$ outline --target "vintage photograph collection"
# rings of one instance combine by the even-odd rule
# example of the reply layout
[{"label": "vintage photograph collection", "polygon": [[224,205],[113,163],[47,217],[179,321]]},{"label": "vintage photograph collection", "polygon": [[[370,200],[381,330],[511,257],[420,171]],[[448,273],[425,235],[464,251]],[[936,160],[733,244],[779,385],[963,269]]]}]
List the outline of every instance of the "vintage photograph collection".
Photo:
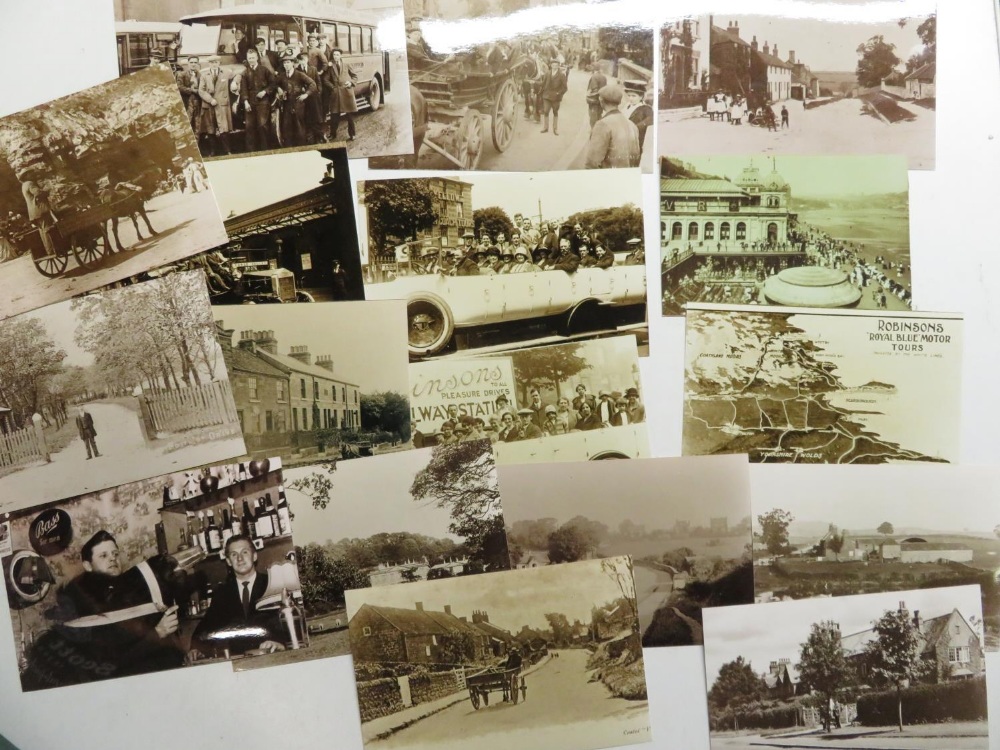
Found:
[{"label": "vintage photograph collection", "polygon": [[[237,672],[350,656],[362,742],[369,748],[586,750],[654,742],[644,649],[702,648],[711,748],[987,748],[986,653],[1000,651],[1000,498],[996,473],[960,464],[963,315],[920,311],[911,268],[909,170],[935,170],[936,15],[847,23],[756,15],[611,22],[616,0],[574,25],[552,23],[564,0],[371,0],[234,4],[217,0],[114,0],[119,78],[0,119],[0,481],[0,555],[18,677],[23,693],[226,662]],[[642,366],[650,351],[650,297],[655,317],[683,318],[682,409],[672,426],[651,406],[666,381]],[[655,457],[650,432],[677,428],[682,456]],[[646,258],[657,211],[642,194],[659,167],[659,253]],[[659,296],[646,282],[659,266]]]}]

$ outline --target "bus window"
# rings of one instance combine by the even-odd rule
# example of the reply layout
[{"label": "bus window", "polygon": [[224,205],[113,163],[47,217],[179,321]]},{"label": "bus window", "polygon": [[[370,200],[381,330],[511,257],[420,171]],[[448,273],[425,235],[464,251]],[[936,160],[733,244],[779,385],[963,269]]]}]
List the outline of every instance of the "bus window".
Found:
[{"label": "bus window", "polygon": [[218,44],[218,54],[235,54],[237,50],[237,45],[235,33],[235,29],[231,27],[220,29]]},{"label": "bus window", "polygon": [[361,37],[361,28],[357,26],[350,26],[351,52],[357,54],[362,52]]},{"label": "bus window", "polygon": [[263,38],[266,44],[265,49],[269,50],[273,49],[273,45],[270,42],[271,31],[269,27],[265,25],[257,25],[254,38],[250,40],[250,46],[255,48],[257,38]]},{"label": "bus window", "polygon": [[363,51],[368,52],[374,51],[372,41],[372,28],[363,28]]},{"label": "bus window", "polygon": [[322,27],[322,33],[326,38],[328,47],[331,49],[337,46],[336,37],[336,26],[333,24],[324,23]]},{"label": "bus window", "polygon": [[340,49],[340,50],[345,53],[349,50],[348,30],[348,26],[341,24],[336,24],[336,40],[335,47]]},{"label": "bus window", "polygon": [[144,35],[136,34],[129,35],[129,63],[133,68],[147,66],[149,62],[148,37]]},{"label": "bus window", "polygon": [[305,28],[307,36],[310,34],[316,34],[321,33],[321,26],[320,22],[311,20],[307,20],[305,23]]}]

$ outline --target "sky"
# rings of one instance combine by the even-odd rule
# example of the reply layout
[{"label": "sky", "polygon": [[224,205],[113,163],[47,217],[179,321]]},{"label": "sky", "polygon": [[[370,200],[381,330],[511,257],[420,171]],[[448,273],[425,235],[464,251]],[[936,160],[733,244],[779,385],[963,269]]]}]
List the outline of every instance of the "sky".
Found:
[{"label": "sky", "polygon": [[576,619],[589,623],[593,606],[608,603],[621,596],[619,588],[601,568],[599,560],[448,579],[356,590],[347,592],[348,618],[364,603],[413,609],[416,602],[422,602],[425,610],[443,611],[443,606],[450,603],[454,616],[471,618],[472,610],[486,610],[492,624],[516,632],[524,625],[540,629],[548,628],[544,613],[559,612],[565,614],[571,623]]},{"label": "sky", "polygon": [[753,497],[760,498],[754,509],[762,514],[776,507],[790,511],[798,522],[834,523],[841,529],[874,529],[884,521],[890,521],[897,529],[914,528],[945,532],[977,531],[990,532],[1000,524],[1000,472],[991,468],[953,465],[936,466],[912,464],[873,467],[784,465],[777,471],[766,465],[752,474]]},{"label": "sky", "polygon": [[287,498],[295,516],[293,534],[295,544],[335,542],[345,538],[365,538],[377,533],[406,532],[462,541],[459,537],[448,533],[449,511],[416,503],[409,494],[414,477],[429,463],[432,449],[420,449],[339,462],[332,477],[333,485],[329,506],[322,510],[313,509],[310,497],[290,488],[292,482],[319,470],[315,467],[290,468],[282,471]]},{"label": "sky", "polygon": [[288,354],[291,346],[307,345],[314,365],[318,356],[328,354],[332,356],[334,364],[334,377],[358,385],[363,393],[390,390],[404,394],[408,392],[408,357],[405,301],[325,302],[302,305],[230,305],[213,307],[215,320],[221,320],[227,329],[235,329],[234,346],[243,330],[272,330],[278,342],[278,354]]},{"label": "sky", "polygon": [[873,622],[887,610],[895,610],[902,600],[911,614],[918,609],[924,619],[946,614],[957,608],[967,619],[971,616],[982,619],[980,589],[977,585],[853,596],[703,609],[707,685],[710,689],[722,665],[742,655],[758,674],[767,670],[771,660],[789,657],[794,665],[799,661],[800,644],[807,639],[811,624],[832,619],[840,624],[842,636],[869,629]]},{"label": "sky", "polygon": [[256,209],[302,193],[319,186],[329,162],[316,150],[283,154],[246,157],[206,162],[206,169],[217,199],[223,219],[244,214]]},{"label": "sky", "polygon": [[788,60],[788,51],[795,50],[797,61],[805,64],[814,72],[854,72],[859,58],[856,48],[875,35],[883,35],[886,42],[896,45],[895,53],[904,63],[912,55],[923,49],[916,29],[925,18],[910,18],[901,30],[896,19],[880,23],[848,23],[823,20],[766,16],[731,16],[723,14],[715,16],[715,25],[726,29],[730,20],[738,21],[741,38],[749,43],[755,35],[761,50],[766,42],[772,47],[777,43],[781,60]]},{"label": "sky", "polygon": [[63,364],[87,367],[93,364],[94,358],[90,353],[77,345],[74,339],[77,323],[76,315],[70,310],[71,299],[63,302],[38,309],[23,315],[24,319],[37,319],[41,321],[49,335],[55,342],[57,347],[62,349],[68,354]]},{"label": "sky", "polygon": [[708,526],[710,518],[726,516],[733,525],[751,513],[746,456],[729,455],[725,456],[643,459],[638,460],[502,466],[498,470],[507,526],[517,521],[553,517],[562,522],[579,514],[615,529],[625,519],[644,524],[649,529],[670,529],[676,520],[688,520],[694,525]]},{"label": "sky", "polygon": [[751,163],[759,169],[761,178],[766,178],[775,169],[789,184],[793,198],[816,197],[856,197],[863,194],[880,194],[908,192],[908,175],[906,158],[901,156],[781,156],[771,157],[721,156],[685,156],[679,158],[702,173],[724,177],[736,180]]}]

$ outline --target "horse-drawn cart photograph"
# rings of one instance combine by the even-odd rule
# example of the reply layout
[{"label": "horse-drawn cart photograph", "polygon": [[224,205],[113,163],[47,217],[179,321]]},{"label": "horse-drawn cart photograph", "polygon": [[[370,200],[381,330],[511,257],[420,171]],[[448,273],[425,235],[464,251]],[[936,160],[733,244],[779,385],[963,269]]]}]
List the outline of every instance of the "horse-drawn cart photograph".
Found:
[{"label": "horse-drawn cart photograph", "polygon": [[0,129],[0,317],[7,317],[74,296],[224,243],[227,235],[171,73],[165,68],[151,68],[1,119]]}]

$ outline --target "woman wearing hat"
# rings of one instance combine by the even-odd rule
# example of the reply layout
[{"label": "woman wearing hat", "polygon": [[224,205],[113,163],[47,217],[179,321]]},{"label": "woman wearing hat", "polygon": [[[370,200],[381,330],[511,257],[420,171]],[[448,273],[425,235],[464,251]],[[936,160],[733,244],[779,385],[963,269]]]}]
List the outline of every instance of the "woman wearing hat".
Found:
[{"label": "woman wearing hat", "polygon": [[515,249],[513,257],[513,262],[509,268],[509,273],[527,273],[541,270],[535,264],[528,260],[528,254],[526,248],[522,245]]}]

